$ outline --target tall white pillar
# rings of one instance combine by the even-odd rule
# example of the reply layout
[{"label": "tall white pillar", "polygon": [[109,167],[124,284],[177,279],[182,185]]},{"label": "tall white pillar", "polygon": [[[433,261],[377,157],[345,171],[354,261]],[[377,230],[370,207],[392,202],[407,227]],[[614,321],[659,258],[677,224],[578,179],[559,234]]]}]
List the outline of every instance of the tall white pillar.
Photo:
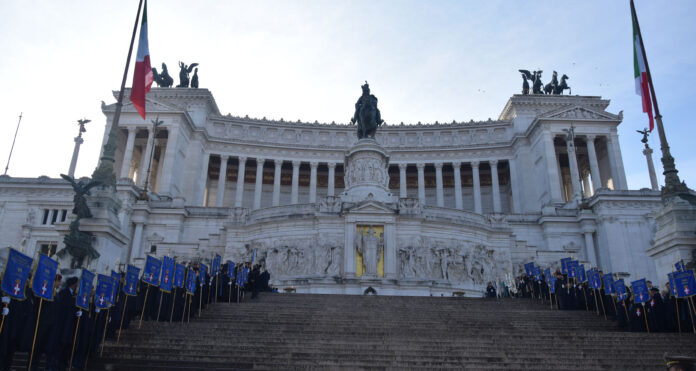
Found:
[{"label": "tall white pillar", "polygon": [[438,162],[434,164],[436,171],[436,191],[437,207],[444,207],[443,181],[442,176],[442,171],[443,163]]},{"label": "tall white pillar", "polygon": [[612,152],[617,173],[616,172],[616,176],[620,183],[619,189],[626,190],[628,189],[626,177],[619,142],[618,136],[616,133],[612,133],[608,138],[608,147],[610,147]]},{"label": "tall white pillar", "polygon": [[417,163],[416,166],[417,166],[418,176],[418,198],[421,204],[421,205],[425,205],[425,189],[424,174],[424,170],[425,164],[423,163]]},{"label": "tall white pillar", "polygon": [[395,226],[390,223],[384,226],[384,248],[385,252],[384,267],[384,278],[396,278],[397,272],[397,254],[396,249],[395,230]]},{"label": "tall white pillar", "polygon": [[510,173],[510,186],[512,193],[512,204],[514,213],[522,213],[522,199],[521,194],[520,183],[518,178],[517,165],[517,160],[513,158],[508,160],[508,166]]},{"label": "tall white pillar", "polygon": [[282,168],[283,160],[277,159],[273,161],[275,166],[274,173],[274,180],[273,197],[272,206],[279,206],[280,196],[280,192],[281,172]]},{"label": "tall white pillar", "polygon": [[407,166],[409,165],[401,163],[403,164],[398,164],[399,169],[400,189],[400,198],[406,198],[407,196],[407,191],[406,174]]},{"label": "tall white pillar", "polygon": [[133,238],[131,244],[131,251],[136,253],[134,254],[131,253],[131,263],[132,259],[144,257],[144,252],[142,248],[143,223],[135,223]]},{"label": "tall white pillar", "polygon": [[356,273],[356,263],[355,246],[356,224],[353,222],[345,222],[344,239],[344,245],[343,274],[345,278],[350,278],[355,277]]},{"label": "tall white pillar", "polygon": [[154,141],[154,134],[153,130],[148,128],[148,137],[144,154],[141,159],[137,183],[138,186],[143,187],[147,176],[147,170],[150,165],[150,160],[152,156],[153,147]]},{"label": "tall white pillar", "polygon": [[69,169],[68,174],[70,177],[74,177],[77,161],[79,154],[80,145],[84,142],[83,138],[80,136],[74,138],[75,145]]},{"label": "tall white pillar", "polygon": [[593,230],[583,229],[584,239],[585,239],[586,257],[592,266],[597,266],[597,262],[594,245],[593,234]]},{"label": "tall white pillar", "polygon": [[573,141],[566,138],[567,153],[569,161],[570,173],[572,189],[572,199],[575,201],[580,201],[581,199],[580,177],[579,172],[577,161],[575,145]]},{"label": "tall white pillar", "polygon": [[335,171],[336,163],[330,162],[328,165],[329,172],[328,173],[328,185],[327,196],[334,196],[335,194]]},{"label": "tall white pillar", "polygon": [[550,196],[552,202],[562,202],[560,175],[559,167],[552,134],[548,130],[544,130],[543,133],[544,148],[548,174],[549,188]]},{"label": "tall white pillar", "polygon": [[493,201],[493,210],[495,213],[499,213],[502,211],[501,204],[500,192],[499,183],[498,170],[497,166],[498,160],[490,160],[489,162],[491,170],[492,187]]},{"label": "tall white pillar", "polygon": [[222,207],[223,205],[224,198],[227,169],[227,163],[230,156],[224,155],[221,158],[221,162],[219,175],[217,188],[216,201],[216,207]]},{"label": "tall white pillar", "polygon": [[471,164],[472,168],[473,182],[473,191],[475,212],[480,214],[482,213],[481,194],[480,180],[479,167],[479,161],[473,161]]},{"label": "tall white pillar", "polygon": [[177,125],[169,128],[167,143],[161,175],[161,181],[157,179],[159,193],[171,194],[171,189],[177,150],[178,142],[178,137],[179,129]]},{"label": "tall white pillar", "polygon": [[647,146],[646,142],[646,147],[643,151],[644,156],[645,155],[647,162],[649,173],[651,184],[651,189],[654,190],[659,190],[659,187],[656,175],[652,157],[653,150]]},{"label": "tall white pillar", "polygon": [[235,199],[235,207],[242,207],[243,203],[244,184],[245,172],[245,165],[247,158],[245,157],[238,157],[239,163],[238,170]]},{"label": "tall white pillar", "polygon": [[124,152],[122,165],[121,167],[120,178],[128,178],[130,171],[135,138],[137,129],[134,127],[127,127],[128,134],[127,138],[126,147]]},{"label": "tall white pillar", "polygon": [[462,191],[461,182],[461,162],[452,162],[452,164],[454,171],[454,175],[455,197],[455,205],[456,209],[461,210],[463,209]]},{"label": "tall white pillar", "polygon": [[598,189],[602,187],[602,184],[600,172],[598,164],[595,146],[595,135],[589,135],[584,139],[586,140],[588,155],[590,166],[590,172],[592,180],[593,190],[592,194],[596,193]]},{"label": "tall white pillar", "polygon": [[210,153],[204,152],[203,154],[201,172],[199,179],[200,179],[200,183],[198,191],[197,200],[196,205],[207,206],[205,198],[206,191],[208,184],[208,173]]},{"label": "tall white pillar", "polygon": [[309,199],[309,203],[316,203],[316,198],[317,178],[317,171],[318,163],[316,162],[310,162],[310,180]]},{"label": "tall white pillar", "polygon": [[301,161],[292,161],[293,170],[292,177],[291,200],[291,204],[298,204],[299,180],[299,168],[301,164]]},{"label": "tall white pillar", "polygon": [[589,174],[585,174],[587,175],[582,177],[583,187],[585,195],[585,197],[590,197],[592,193],[591,194],[590,183],[590,178]]},{"label": "tall white pillar", "polygon": [[263,176],[263,168],[265,159],[261,158],[256,158],[257,163],[256,172],[255,185],[254,200],[253,209],[259,209],[261,206],[261,200],[262,190],[263,182],[262,184]]}]

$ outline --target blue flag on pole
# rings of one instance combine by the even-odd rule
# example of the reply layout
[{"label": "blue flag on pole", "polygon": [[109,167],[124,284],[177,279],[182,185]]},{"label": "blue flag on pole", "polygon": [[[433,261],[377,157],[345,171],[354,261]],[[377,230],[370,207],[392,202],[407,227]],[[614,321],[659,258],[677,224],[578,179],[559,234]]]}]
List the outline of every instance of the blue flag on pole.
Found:
[{"label": "blue flag on pole", "polygon": [[604,274],[602,278],[604,285],[605,294],[609,295],[614,293],[615,292],[614,287],[614,282],[613,275],[610,273],[606,273],[608,274]]},{"label": "blue flag on pole", "polygon": [[579,283],[583,283],[587,281],[586,270],[585,272],[584,265],[582,264],[578,264],[575,268],[576,273],[575,277],[576,277]]},{"label": "blue flag on pole", "polygon": [[215,256],[212,262],[211,273],[213,276],[217,274],[218,273],[220,269],[221,257],[219,254],[215,254]]},{"label": "blue flag on pole", "polygon": [[167,256],[164,256],[162,260],[162,266],[161,270],[160,289],[165,292],[171,292],[175,265],[174,259]]},{"label": "blue flag on pole", "polygon": [[113,282],[112,291],[109,297],[109,301],[112,305],[116,303],[116,295],[117,295],[120,282],[121,275],[119,273],[112,270],[110,276]]},{"label": "blue flag on pole", "polygon": [[534,277],[537,281],[541,281],[542,277],[541,269],[539,266],[535,266],[533,270],[534,276]]},{"label": "blue flag on pole", "polygon": [[549,287],[550,293],[555,293],[555,284],[556,280],[557,280],[555,276],[551,276],[549,283]]},{"label": "blue flag on pole", "polygon": [[534,273],[534,262],[524,263],[525,273],[528,275],[526,276],[532,277]]},{"label": "blue flag on pole", "polygon": [[39,257],[37,267],[33,277],[32,289],[35,295],[45,300],[52,301],[54,296],[54,284],[58,263],[58,262],[43,254],[40,254]]},{"label": "blue flag on pole", "polygon": [[668,278],[670,287],[670,291],[671,295],[676,297],[677,296],[676,283],[674,279],[674,272],[670,273],[668,273]]},{"label": "blue flag on pole", "polygon": [[678,297],[686,297],[693,296],[696,292],[696,282],[693,270],[686,270],[681,272],[675,272],[673,276],[674,278],[677,294]]},{"label": "blue flag on pole", "polygon": [[200,266],[200,283],[202,287],[206,282],[208,269],[208,268],[205,264],[201,263]]},{"label": "blue flag on pole", "polygon": [[568,274],[567,265],[568,262],[572,261],[572,258],[568,257],[569,258],[563,258],[560,260],[561,264],[562,275],[563,274]]},{"label": "blue flag on pole", "polygon": [[571,260],[566,263],[566,267],[568,274],[569,277],[576,278],[576,273],[577,275],[576,268],[580,262],[576,260]]},{"label": "blue flag on pole", "polygon": [[114,280],[109,276],[101,274],[98,274],[97,279],[97,285],[95,291],[95,305],[97,308],[104,309],[108,308],[112,304],[109,300],[113,292],[113,284]]},{"label": "blue flag on pole", "polygon": [[550,268],[546,268],[544,272],[545,280],[548,284],[550,282],[551,278],[551,270]]},{"label": "blue flag on pole", "polygon": [[248,281],[248,277],[249,269],[246,267],[244,267],[243,270],[243,282],[245,285]]},{"label": "blue flag on pole", "polygon": [[626,289],[625,284],[623,279],[619,279],[614,282],[614,288],[617,295],[617,301],[621,301],[626,299],[628,296]]},{"label": "blue flag on pole", "polygon": [[123,286],[123,291],[126,295],[133,296],[137,295],[137,288],[139,277],[140,269],[132,265],[128,265],[127,267],[124,288]]},{"label": "blue flag on pole", "polygon": [[251,263],[253,264],[255,256],[255,252],[256,250],[255,248],[252,252],[251,259]]},{"label": "blue flag on pole", "polygon": [[685,270],[685,266],[683,260],[681,260],[675,263],[675,268],[677,272],[680,272]]},{"label": "blue flag on pole", "polygon": [[196,290],[196,276],[197,276],[196,272],[192,269],[188,269],[187,271],[186,284],[186,290],[188,294],[193,295],[195,294]]},{"label": "blue flag on pole", "polygon": [[589,276],[590,286],[594,289],[600,289],[601,287],[601,283],[602,283],[599,272],[594,268],[589,272]]},{"label": "blue flag on pole", "polygon": [[650,300],[651,296],[649,292],[645,278],[639,280],[631,282],[633,293],[635,303],[642,303]]},{"label": "blue flag on pole", "polygon": [[95,274],[86,269],[83,268],[81,277],[79,281],[78,291],[76,298],[76,306],[80,308],[85,310],[89,310],[89,296],[91,293],[92,288]]},{"label": "blue flag on pole", "polygon": [[143,273],[143,281],[153,286],[159,286],[159,279],[160,271],[162,267],[162,261],[154,257],[147,255],[146,261]]},{"label": "blue flag on pole", "polygon": [[8,295],[16,299],[23,300],[25,299],[25,288],[28,277],[30,273],[33,259],[29,256],[25,255],[18,251],[11,248],[9,248],[8,258],[2,278],[2,290]]},{"label": "blue flag on pole", "polygon": [[230,279],[231,280],[234,276],[235,263],[233,261],[229,261],[228,264],[228,270],[227,274]]},{"label": "blue flag on pole", "polygon": [[174,287],[179,288],[180,288],[184,287],[185,273],[185,266],[179,263],[175,264],[174,283]]}]

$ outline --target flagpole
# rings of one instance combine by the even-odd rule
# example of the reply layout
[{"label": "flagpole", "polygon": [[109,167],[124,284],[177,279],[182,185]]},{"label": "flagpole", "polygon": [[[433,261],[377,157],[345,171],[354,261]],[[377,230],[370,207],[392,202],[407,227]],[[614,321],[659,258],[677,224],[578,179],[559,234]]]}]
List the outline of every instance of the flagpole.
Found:
[{"label": "flagpole", "polygon": [[13,150],[18,132],[22,118],[23,113],[20,113],[18,122],[16,130],[12,144],[8,158],[7,164],[4,173],[4,175],[7,175],[7,173]]},{"label": "flagpole", "polygon": [[655,111],[656,126],[657,126],[662,155],[663,173],[665,176],[665,185],[662,191],[662,196],[690,195],[689,190],[685,184],[680,181],[674,160],[671,154],[669,145],[667,141],[658,104],[650,71],[646,50],[643,43],[643,40],[633,0],[630,0],[631,9],[644,59],[652,100]]},{"label": "flagpole", "polygon": [[[41,311],[43,299],[41,297],[40,299],[40,303],[36,322],[34,335],[33,337],[31,353],[30,353],[28,369],[30,370],[31,368],[33,357],[34,352],[35,344],[40,318]],[[3,323],[4,321],[4,315],[3,317]],[[1,326],[0,329],[1,331]]]},{"label": "flagpole", "polygon": [[650,333],[650,330],[647,318],[647,310],[644,302],[642,303],[641,303],[643,307],[644,311],[644,318],[646,326],[647,332]]},{"label": "flagpole", "polygon": [[[689,311],[691,318],[693,332],[696,333],[696,323],[694,320],[693,311],[696,310],[696,305],[695,305],[693,300],[693,296],[689,297],[689,298],[691,302],[691,307],[686,309],[690,310]],[[689,301],[687,299],[687,305]]]},{"label": "flagpole", "polygon": [[74,354],[77,336],[79,331],[79,328],[81,317],[82,316],[78,317],[77,323],[74,336],[71,354],[70,361],[68,368],[69,371],[70,369],[71,371]]},{"label": "flagpole", "polygon": [[143,0],[139,0],[139,4],[134,25],[121,85],[111,126],[109,132],[107,142],[103,148],[103,153],[98,166],[94,171],[92,175],[93,180],[101,181],[106,186],[115,186],[116,176],[114,170],[115,155],[116,147],[116,139],[118,132],[118,125],[120,118],[123,102],[124,92],[135,38],[140,18],[141,8],[142,10]]},{"label": "flagpole", "polygon": [[[2,330],[4,326],[5,317],[6,317],[3,313],[2,318],[0,321],[0,334],[2,334]],[[8,308],[9,305],[7,304],[6,303],[3,307],[3,309]]]},{"label": "flagpole", "polygon": [[177,288],[175,287],[173,287],[172,300],[170,318],[170,325],[172,322],[173,318],[173,314],[174,310],[176,293],[177,293]]},{"label": "flagpole", "polygon": [[103,354],[105,335],[107,330],[107,326],[109,322],[110,308],[110,306],[107,310],[104,328],[101,345],[100,356],[101,358]]},{"label": "flagpole", "polygon": [[148,297],[149,295],[149,289],[150,285],[148,283],[146,290],[146,292],[143,307],[141,313],[138,329],[142,328],[141,327],[144,314]]},{"label": "flagpole", "polygon": [[161,312],[161,308],[163,297],[163,292],[160,287],[160,300],[159,304],[157,317],[156,322],[160,321],[159,320],[160,312]]},{"label": "flagpole", "polygon": [[123,322],[125,314],[127,307],[127,303],[128,295],[126,295],[122,311],[122,315],[120,323],[119,330],[117,338],[117,344],[119,344],[122,327]]}]

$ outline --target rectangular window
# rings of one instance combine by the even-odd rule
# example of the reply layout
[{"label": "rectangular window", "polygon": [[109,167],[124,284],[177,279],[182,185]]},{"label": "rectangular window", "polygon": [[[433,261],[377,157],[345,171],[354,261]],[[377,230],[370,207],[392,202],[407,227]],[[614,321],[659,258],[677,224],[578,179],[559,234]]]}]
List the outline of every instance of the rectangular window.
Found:
[{"label": "rectangular window", "polygon": [[43,217],[42,220],[42,224],[44,224],[44,225],[48,223],[49,211],[48,209],[44,209]]},{"label": "rectangular window", "polygon": [[58,214],[58,210],[54,209],[53,211],[52,209],[52,214],[51,223],[49,224],[54,225],[57,220]]},{"label": "rectangular window", "polygon": [[67,215],[67,210],[63,209],[61,213],[61,217],[60,220],[61,222],[65,222]]}]

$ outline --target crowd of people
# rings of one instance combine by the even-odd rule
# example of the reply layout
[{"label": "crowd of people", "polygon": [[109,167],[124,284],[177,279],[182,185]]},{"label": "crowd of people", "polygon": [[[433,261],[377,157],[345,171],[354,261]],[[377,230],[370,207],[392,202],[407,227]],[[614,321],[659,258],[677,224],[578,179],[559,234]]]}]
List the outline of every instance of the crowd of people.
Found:
[{"label": "crowd of people", "polygon": [[[187,293],[187,289],[172,287],[171,292],[164,292],[155,286],[151,286],[141,279],[136,296],[127,296],[123,289],[126,279],[125,273],[121,271],[119,285],[115,302],[109,309],[100,309],[95,306],[94,296],[90,302],[90,311],[83,310],[75,305],[79,279],[75,277],[64,279],[60,274],[56,274],[54,283],[55,295],[53,301],[39,300],[27,286],[24,300],[17,300],[3,294],[2,326],[0,330],[0,371],[10,370],[15,352],[33,353],[31,370],[36,370],[43,359],[47,370],[66,370],[72,358],[72,369],[85,369],[89,359],[100,356],[102,341],[107,340],[118,340],[122,331],[134,326],[133,321],[145,321],[188,322],[199,316],[201,311],[214,302],[237,302],[249,291],[253,300],[262,292],[275,290],[269,285],[270,273],[257,264],[252,267],[250,262],[237,264],[233,269],[231,276],[227,274],[230,262],[223,264],[219,272],[201,279],[200,264],[194,262],[186,265],[190,270],[197,273],[195,294]],[[237,277],[243,274],[244,267],[248,273],[246,281],[237,286]]]},{"label": "crowd of people", "polygon": [[626,286],[627,295],[619,301],[616,294],[606,294],[603,281],[600,289],[592,289],[587,281],[581,282],[563,273],[558,269],[554,274],[553,288],[550,287],[548,281],[542,272],[541,281],[524,273],[516,278],[512,286],[501,281],[496,289],[492,282],[488,285],[486,296],[493,297],[511,297],[535,299],[547,304],[554,309],[563,310],[579,310],[594,311],[599,315],[616,322],[619,327],[632,332],[687,332],[696,331],[696,310],[689,298],[677,298],[673,294],[668,282],[662,290],[657,287],[653,286],[651,280],[646,282],[651,295],[650,300],[643,303],[636,303],[630,287]]}]

